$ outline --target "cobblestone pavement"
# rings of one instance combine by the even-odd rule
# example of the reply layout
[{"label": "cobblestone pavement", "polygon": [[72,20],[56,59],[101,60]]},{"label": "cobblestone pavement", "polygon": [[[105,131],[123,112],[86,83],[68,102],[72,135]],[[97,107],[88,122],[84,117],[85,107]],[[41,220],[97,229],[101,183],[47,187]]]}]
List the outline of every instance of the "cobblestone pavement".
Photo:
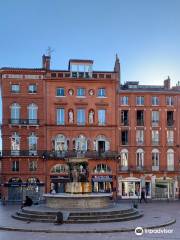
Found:
[{"label": "cobblestone pavement", "polygon": [[[9,239],[18,240],[29,240],[33,239],[40,240],[56,240],[54,239],[63,240],[74,240],[78,239],[89,240],[93,239],[114,240],[128,240],[141,239],[148,240],[153,239],[157,240],[164,239],[170,240],[168,239],[180,240],[180,201],[174,202],[155,202],[144,204],[139,205],[139,209],[144,211],[145,216],[142,219],[125,222],[120,223],[96,224],[96,229],[102,228],[102,224],[106,228],[113,228],[117,227],[117,224],[121,227],[128,227],[133,225],[140,226],[144,224],[154,224],[154,222],[158,222],[157,216],[173,217],[176,219],[176,223],[165,228],[165,230],[174,231],[171,233],[158,233],[154,234],[150,233],[145,233],[141,236],[136,236],[134,232],[104,233],[74,233],[76,234],[68,233],[44,233],[18,232],[4,231],[0,231],[0,240],[11,240]],[[13,219],[9,216],[19,207],[15,206],[0,206],[0,225],[7,226],[13,225],[17,227],[39,228],[50,228],[54,227],[49,224],[37,223],[29,223],[29,224],[19,221]],[[81,229],[83,228],[82,224],[74,224],[65,226],[72,229],[77,228]],[[147,222],[150,218],[152,221],[151,223]],[[90,223],[89,228],[92,227]],[[159,220],[163,220],[160,217]]]}]

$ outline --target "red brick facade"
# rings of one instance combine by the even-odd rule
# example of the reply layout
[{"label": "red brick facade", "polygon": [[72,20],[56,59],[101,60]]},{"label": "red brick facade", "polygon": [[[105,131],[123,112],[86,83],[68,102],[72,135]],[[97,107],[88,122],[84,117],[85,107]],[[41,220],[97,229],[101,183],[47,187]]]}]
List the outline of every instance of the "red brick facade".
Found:
[{"label": "red brick facade", "polygon": [[[68,177],[68,173],[64,167],[68,162],[76,160],[87,163],[88,179],[93,184],[93,191],[99,192],[106,191],[115,191],[121,198],[138,198],[142,187],[146,188],[148,198],[174,198],[179,196],[179,188],[178,184],[179,176],[180,142],[180,132],[179,109],[180,99],[178,87],[170,89],[169,84],[169,79],[165,81],[164,86],[146,86],[133,82],[120,85],[120,66],[118,57],[116,57],[114,71],[110,72],[98,71],[92,71],[93,60],[70,60],[68,71],[50,70],[50,57],[43,55],[43,67],[39,69],[25,69],[1,68],[1,83],[3,108],[2,135],[2,160],[1,187],[2,195],[5,200],[14,201],[21,200],[27,194],[36,194],[36,200],[40,200],[44,192],[51,192],[53,183],[59,193],[64,191],[64,183]],[[173,104],[167,105],[167,100],[170,96]],[[152,114],[156,115],[155,119],[152,126]],[[167,151],[169,159],[169,164],[167,167]],[[167,133],[171,140],[167,142]],[[138,96],[143,98],[137,100]],[[138,101],[142,102],[140,107]],[[143,131],[137,133],[138,129]],[[167,114],[169,118],[167,124]]]}]

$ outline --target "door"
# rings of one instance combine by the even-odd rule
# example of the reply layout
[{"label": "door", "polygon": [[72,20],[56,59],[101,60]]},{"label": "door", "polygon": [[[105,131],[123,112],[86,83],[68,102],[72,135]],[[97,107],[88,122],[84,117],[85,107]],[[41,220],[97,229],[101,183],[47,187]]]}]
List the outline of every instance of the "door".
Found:
[{"label": "door", "polygon": [[105,152],[105,141],[98,141],[98,152],[101,153]]}]

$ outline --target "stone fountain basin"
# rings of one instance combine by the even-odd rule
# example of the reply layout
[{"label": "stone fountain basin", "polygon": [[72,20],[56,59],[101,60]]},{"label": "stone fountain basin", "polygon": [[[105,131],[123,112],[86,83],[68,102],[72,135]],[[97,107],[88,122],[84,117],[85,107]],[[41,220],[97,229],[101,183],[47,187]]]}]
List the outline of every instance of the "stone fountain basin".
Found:
[{"label": "stone fountain basin", "polygon": [[97,193],[81,194],[72,194],[64,193],[61,193],[57,194],[45,194],[43,195],[46,200],[46,206],[51,208],[62,209],[89,209],[94,208],[92,209],[100,208],[104,208],[109,207],[112,202],[112,194],[110,193],[101,193],[95,194]]}]

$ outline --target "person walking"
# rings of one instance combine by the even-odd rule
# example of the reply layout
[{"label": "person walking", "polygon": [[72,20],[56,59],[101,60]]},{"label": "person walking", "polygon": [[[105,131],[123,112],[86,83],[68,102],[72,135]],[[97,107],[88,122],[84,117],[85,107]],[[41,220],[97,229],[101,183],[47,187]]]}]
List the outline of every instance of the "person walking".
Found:
[{"label": "person walking", "polygon": [[141,193],[140,204],[142,201],[143,199],[146,204],[147,202],[146,195],[145,190],[146,189],[142,188]]}]

